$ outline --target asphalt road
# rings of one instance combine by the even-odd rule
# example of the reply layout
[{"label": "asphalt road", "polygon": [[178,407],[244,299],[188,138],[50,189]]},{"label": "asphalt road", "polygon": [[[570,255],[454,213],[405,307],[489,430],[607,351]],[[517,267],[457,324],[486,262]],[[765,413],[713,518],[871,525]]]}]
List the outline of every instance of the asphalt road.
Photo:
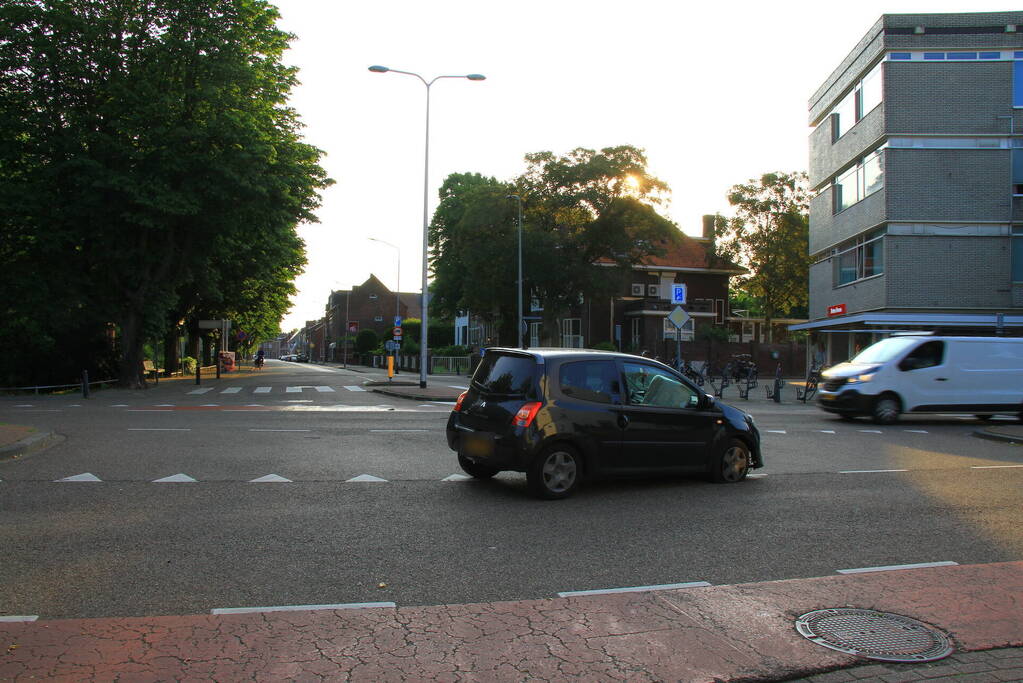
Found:
[{"label": "asphalt road", "polygon": [[[489,482],[464,481],[443,436],[449,406],[387,397],[359,390],[364,377],[352,371],[271,362],[262,374],[205,382],[203,395],[189,382],[163,382],[152,392],[101,392],[92,397],[0,399],[0,421],[53,429],[67,438],[63,443],[19,460],[0,462],[0,613],[55,618],[199,613],[219,608],[391,601],[401,606],[549,597],[568,591],[705,581],[718,584],[830,575],[841,569],[935,562],[980,563],[1023,560],[1023,448],[972,437],[977,421],[952,417],[903,421],[892,427],[841,421],[808,405],[754,403],[750,407],[764,436],[765,468],[740,485],[713,485],[696,478],[663,478],[594,483],[567,501],[543,502],[527,497],[523,475],[506,473]],[[189,478],[195,482],[156,482],[166,477]],[[101,481],[57,481],[87,475]],[[252,482],[273,475],[290,481]],[[367,475],[385,481],[350,481]]]}]

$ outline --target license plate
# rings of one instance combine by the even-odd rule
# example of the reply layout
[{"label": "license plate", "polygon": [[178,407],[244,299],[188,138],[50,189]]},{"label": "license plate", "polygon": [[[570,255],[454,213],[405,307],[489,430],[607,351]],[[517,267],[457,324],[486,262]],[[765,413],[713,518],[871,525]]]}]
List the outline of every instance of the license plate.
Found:
[{"label": "license plate", "polygon": [[470,433],[462,436],[461,440],[462,444],[462,450],[465,455],[478,458],[485,457],[489,457],[493,455],[493,443],[492,439],[485,435]]}]

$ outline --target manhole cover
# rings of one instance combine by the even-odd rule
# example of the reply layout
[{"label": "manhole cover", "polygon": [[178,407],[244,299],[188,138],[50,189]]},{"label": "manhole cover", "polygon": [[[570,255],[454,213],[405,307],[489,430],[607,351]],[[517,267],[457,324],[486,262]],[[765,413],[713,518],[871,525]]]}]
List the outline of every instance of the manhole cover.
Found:
[{"label": "manhole cover", "polygon": [[953,649],[947,637],[930,626],[905,616],[862,609],[837,608],[813,611],[799,617],[796,621],[796,628],[801,635],[815,643],[835,650],[876,660],[896,662],[926,662],[941,659],[952,653]]}]

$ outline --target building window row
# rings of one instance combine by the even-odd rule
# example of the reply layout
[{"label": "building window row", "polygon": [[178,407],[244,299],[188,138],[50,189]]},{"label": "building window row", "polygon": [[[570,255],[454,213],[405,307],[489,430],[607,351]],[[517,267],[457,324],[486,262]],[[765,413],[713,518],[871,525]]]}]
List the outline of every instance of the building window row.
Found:
[{"label": "building window row", "polygon": [[833,194],[833,212],[838,213],[846,209],[882,188],[884,184],[884,158],[882,149],[878,148],[856,161],[854,165],[837,176],[832,184]]},{"label": "building window row", "polygon": [[1023,283],[1023,226],[1018,225],[1012,227],[1011,240],[1011,278],[1013,282],[1019,283]]},{"label": "building window row", "polygon": [[991,50],[989,51],[965,51],[943,52],[926,51],[896,52],[888,53],[887,57],[888,61],[968,61],[975,60],[1006,61],[1018,59],[1023,59],[1023,52],[1008,50]]},{"label": "building window row", "polygon": [[884,274],[884,242],[885,228],[879,228],[842,243],[835,247],[815,255],[813,259],[814,265],[831,260],[833,271],[833,286],[838,287],[879,275]]},{"label": "building window row", "polygon": [[832,142],[836,141],[857,123],[881,103],[883,98],[882,62],[878,62],[853,88],[839,103],[832,111],[828,117],[832,122]]}]

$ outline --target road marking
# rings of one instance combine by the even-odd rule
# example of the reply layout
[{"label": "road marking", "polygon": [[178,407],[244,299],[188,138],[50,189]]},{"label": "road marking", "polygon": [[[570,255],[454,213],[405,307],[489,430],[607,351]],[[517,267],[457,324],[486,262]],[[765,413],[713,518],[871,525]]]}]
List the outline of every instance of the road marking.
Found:
[{"label": "road marking", "polygon": [[219,404],[201,404],[200,408],[201,407],[219,407]]},{"label": "road marking", "polygon": [[196,483],[197,480],[183,473],[173,475],[152,481],[152,483]]},{"label": "road marking", "polygon": [[388,480],[377,477],[367,474],[363,474],[345,481],[350,482],[387,482]]},{"label": "road marking", "polygon": [[365,389],[359,386],[347,386],[348,385],[344,386],[344,388],[349,391],[358,392],[362,392],[366,391]]},{"label": "road marking", "polygon": [[242,387],[227,387],[219,393],[226,394],[234,394],[239,393],[242,389]]},{"label": "road marking", "polygon": [[191,431],[191,428],[128,428],[127,431]]},{"label": "road marking", "polygon": [[747,473],[747,478],[762,478],[768,476],[766,473],[749,473],[748,475]]},{"label": "road marking", "polygon": [[861,429],[856,431],[863,433],[867,433],[882,434],[883,432],[879,430],[871,430]]},{"label": "road marking", "polygon": [[310,432],[310,429],[250,429],[247,431],[254,432]]},{"label": "road marking", "polygon": [[1023,465],[998,465],[996,466],[971,466],[970,469],[989,469],[1012,468],[1023,468]]},{"label": "road marking", "polygon": [[264,404],[246,404],[246,407],[265,407]]},{"label": "road marking", "polygon": [[841,574],[848,574],[865,573],[885,571],[892,571],[932,567],[951,566],[958,566],[958,563],[953,561],[941,561],[937,562],[873,567],[850,569],[840,569],[835,571]]},{"label": "road marking", "polygon": [[770,433],[787,434],[786,430],[765,430],[765,432]]},{"label": "road marking", "polygon": [[860,470],[840,471],[839,473],[845,474],[850,473],[878,473],[901,472],[907,472],[907,469],[881,469],[877,470]]},{"label": "road marking", "polygon": [[816,430],[819,431],[821,433],[831,434],[835,434],[836,433],[835,430]]},{"label": "road marking", "polygon": [[206,388],[196,389],[186,393],[192,395],[199,395],[204,394],[208,392],[213,391],[214,387],[208,387]]},{"label": "road marking", "polygon": [[20,616],[12,615],[6,616],[0,616],[0,622],[10,623],[17,622],[33,622],[38,619],[38,615],[24,615]]},{"label": "road marking", "polygon": [[272,389],[272,387],[264,387],[260,386],[262,387],[257,387],[254,389],[254,393],[259,394],[270,393]]},{"label": "road marking", "polygon": [[90,473],[84,473],[75,475],[56,480],[53,481],[57,482],[101,482],[102,480]]},{"label": "road marking", "polygon": [[26,408],[28,408],[35,407],[31,404],[18,404],[13,407]]},{"label": "road marking", "polygon": [[318,392],[323,393],[334,393],[335,391],[332,387],[323,385],[316,386],[312,385],[303,385],[301,386],[289,386],[285,388],[286,393],[302,393],[304,389],[314,389]]},{"label": "road marking", "polygon": [[275,474],[270,474],[265,476],[251,480],[249,480],[249,483],[290,483],[293,481]]},{"label": "road marking", "polygon": [[453,385],[449,385],[448,384],[449,388],[453,388],[462,390],[467,391],[470,387]]},{"label": "road marking", "polygon": [[712,585],[704,581],[693,582],[633,587],[572,591],[558,592],[558,597],[567,597],[616,593],[633,592],[643,592],[663,590],[668,590],[697,587],[707,587]]},{"label": "road marking", "polygon": [[906,429],[905,432],[914,433],[927,434],[930,433],[926,430],[924,430]]},{"label": "road marking", "polygon": [[471,477],[467,475],[461,474],[456,473],[442,479],[441,481],[445,482],[466,481],[471,479]]},{"label": "road marking", "polygon": [[396,604],[392,602],[366,602],[362,603],[282,606],[266,607],[232,608],[220,608],[211,610],[211,615],[236,614],[262,612],[330,610],[353,609],[392,608],[396,608]]},{"label": "road marking", "polygon": [[369,431],[372,433],[381,433],[404,432],[426,432],[431,431],[426,429],[370,429]]},{"label": "road marking", "polygon": [[174,407],[174,404],[157,404],[153,406],[156,407]]},{"label": "road marking", "polygon": [[109,407],[128,407],[128,404],[113,404]]}]

